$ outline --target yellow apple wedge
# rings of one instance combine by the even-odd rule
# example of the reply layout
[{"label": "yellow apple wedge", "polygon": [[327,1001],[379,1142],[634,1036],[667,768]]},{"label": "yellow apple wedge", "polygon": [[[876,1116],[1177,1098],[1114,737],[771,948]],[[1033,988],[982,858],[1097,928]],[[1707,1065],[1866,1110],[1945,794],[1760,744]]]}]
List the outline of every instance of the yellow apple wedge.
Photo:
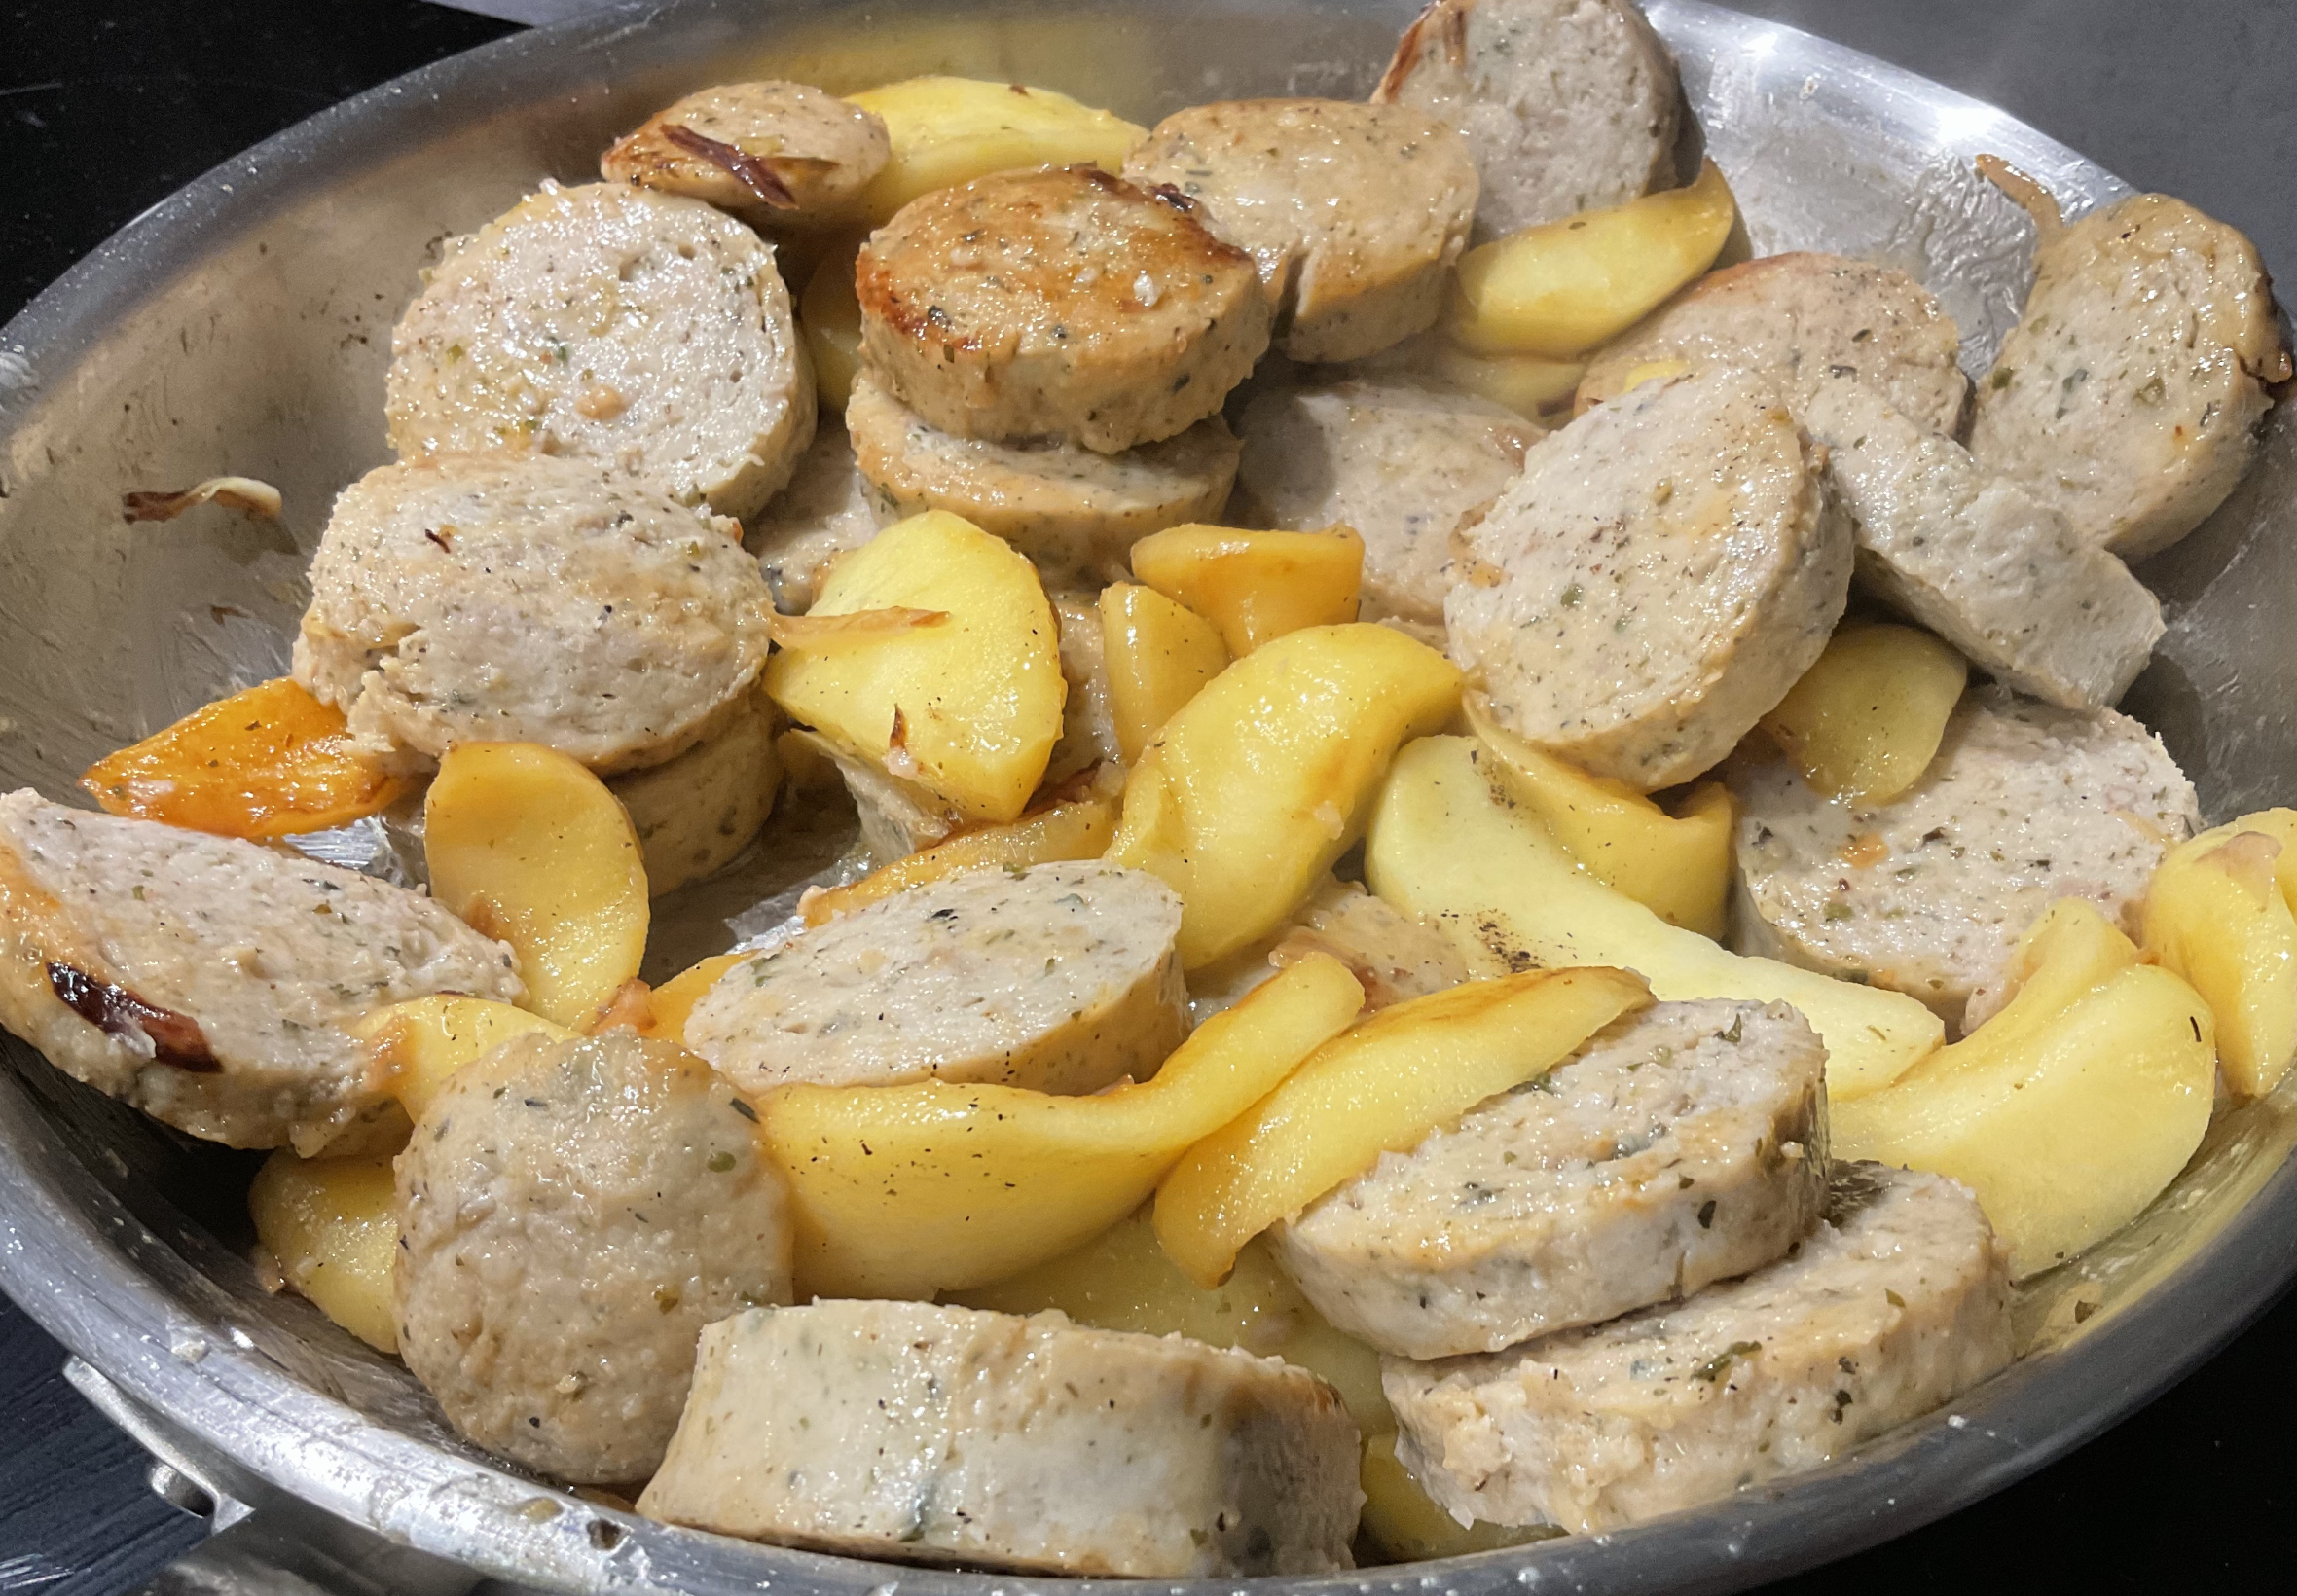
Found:
[{"label": "yellow apple wedge", "polygon": [[1489,969],[1612,965],[1642,974],[1659,999],[1730,998],[1787,1001],[1804,1014],[1828,1046],[1827,1084],[1831,1100],[1840,1102],[1880,1089],[1944,1042],[1943,1025],[1925,1006],[1904,995],[1843,982],[1769,961],[1732,955],[1703,935],[1676,926],[1591,876],[1533,815],[1496,788],[1479,744],[1468,738],[1431,736],[1399,753],[1374,806],[1367,836],[1366,866],[1368,885],[1393,906],[1445,931],[1466,956]]},{"label": "yellow apple wedge", "polygon": [[1137,581],[1214,624],[1229,655],[1239,659],[1276,637],[1304,628],[1351,623],[1357,619],[1364,555],[1362,538],[1342,525],[1319,531],[1246,530],[1188,524],[1151,533],[1133,544],[1129,557]]},{"label": "yellow apple wedge", "polygon": [[[1060,670],[1056,622],[1034,566],[1008,544],[948,512],[929,511],[897,523],[835,562],[811,611],[796,624],[777,624],[778,650],[764,673],[767,692],[798,725],[810,727],[853,758],[932,794],[968,821],[1002,823],[1018,818],[1038,786],[1062,729],[1067,687]],[[838,617],[902,617],[902,625],[834,624]]]},{"label": "yellow apple wedge", "polygon": [[1520,354],[1566,362],[1616,337],[1710,268],[1728,240],[1736,215],[1734,200],[1719,169],[1709,160],[1694,184],[1533,226],[1469,251],[1462,259],[1442,329],[1461,347],[1483,354]]},{"label": "yellow apple wedge", "polygon": [[1840,629],[1816,662],[1760,724],[1816,792],[1857,804],[1885,802],[1914,786],[1933,760],[1966,682],[1967,666],[1959,652],[1926,632],[1894,624],[1852,623]]},{"label": "yellow apple wedge", "polygon": [[731,952],[705,958],[648,994],[648,1022],[638,1028],[642,1035],[664,1037],[683,1045],[685,1025],[695,1004],[729,970],[748,956]]},{"label": "yellow apple wedge", "polygon": [[266,1159],[248,1189],[248,1208],[259,1240],[272,1254],[287,1284],[337,1324],[382,1353],[397,1353],[393,1270],[399,1236],[392,1154],[305,1159],[282,1147]]},{"label": "yellow apple wedge", "polygon": [[1484,695],[1471,692],[1464,701],[1469,727],[1493,757],[1495,777],[1509,794],[1537,817],[1598,880],[1645,905],[1669,923],[1716,939],[1724,935],[1733,866],[1732,835],[1732,805],[1727,787],[1708,781],[1686,796],[1682,816],[1670,816],[1652,799],[1622,782],[1581,771],[1501,726],[1490,716]]},{"label": "yellow apple wedge", "polygon": [[1440,654],[1390,628],[1362,623],[1292,632],[1226,669],[1175,714],[1128,775],[1112,862],[1156,873],[1185,904],[1180,949],[1184,965],[1196,969],[1270,933],[1307,895],[1334,860],[1361,836],[1365,814],[1393,753],[1405,740],[1445,725],[1457,708],[1461,675]]},{"label": "yellow apple wedge", "polygon": [[570,1031],[584,1030],[640,969],[649,923],[649,895],[639,842],[625,808],[593,773],[565,753],[531,743],[475,743],[449,748],[424,801],[424,848],[431,895],[474,928],[511,944],[528,993],[522,1005]]},{"label": "yellow apple wedge", "polygon": [[1361,1011],[1363,989],[1340,961],[1321,954],[1303,959],[1194,1032],[1149,1080],[1088,1097],[1055,1097],[1021,1088],[928,1081],[890,1087],[785,1086],[765,1099],[759,1110],[767,1142],[791,1184],[801,1295],[917,1297],[990,1284],[1071,1251],[1138,1208],[1186,1147],[1251,1106]]},{"label": "yellow apple wedge", "polygon": [[2004,1009],[1962,1040],[1920,1063],[1887,1089],[1832,1108],[1835,1152],[1948,1175],[1971,1186],[2009,1251],[2012,1277],[2021,1279],[2067,1260],[2132,1220],[2181,1172],[2209,1124],[2215,1059],[2210,1010],[2191,985],[2167,970],[2138,962],[2138,950],[2087,900],[2062,899],[2026,934],[2016,966],[2024,982]]},{"label": "yellow apple wedge", "polygon": [[1127,764],[1137,761],[1153,737],[1199,690],[1229,664],[1230,656],[1218,629],[1204,617],[1151,588],[1136,583],[1117,583],[1104,589],[1098,601],[1111,706],[1121,752]]},{"label": "yellow apple wedge", "polygon": [[1115,173],[1126,156],[1147,134],[1144,128],[1053,91],[996,81],[929,75],[885,85],[846,96],[884,120],[891,143],[890,159],[862,194],[862,203],[872,225],[882,225],[912,199],[996,172],[1035,166],[1094,163]]},{"label": "yellow apple wedge", "polygon": [[2291,912],[2292,892],[2297,887],[2297,811],[2279,809],[2251,815],[2201,834],[2169,852],[2152,877],[2143,912],[2142,934],[2146,952],[2197,989],[2215,1015],[2218,1057],[2230,1091],[2243,1099],[2263,1095],[2280,1079],[2297,1054],[2297,916]]},{"label": "yellow apple wedge", "polygon": [[432,995],[371,1011],[353,1029],[368,1043],[379,1070],[411,1120],[419,1120],[434,1096],[456,1071],[515,1037],[537,1031],[555,1039],[567,1039],[573,1033],[538,1014],[501,1002],[456,995]]}]

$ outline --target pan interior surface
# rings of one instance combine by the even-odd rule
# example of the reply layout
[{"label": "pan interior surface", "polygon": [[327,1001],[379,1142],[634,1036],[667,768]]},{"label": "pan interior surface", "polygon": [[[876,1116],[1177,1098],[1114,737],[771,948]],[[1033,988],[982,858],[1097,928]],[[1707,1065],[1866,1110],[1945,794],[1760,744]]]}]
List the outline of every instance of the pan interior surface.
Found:
[{"label": "pan interior surface", "polygon": [[[1274,93],[1362,97],[1413,9],[1408,0],[680,0],[506,40],[359,97],[252,151],[141,217],[23,312],[0,346],[0,781],[68,799],[88,763],[230,690],[280,673],[308,591],[303,574],[337,490],[386,457],[382,404],[392,324],[441,241],[495,216],[545,178],[587,181],[607,139],[697,86],[746,77],[790,77],[839,91],[930,71],[1052,87],[1147,124],[1187,103]],[[243,1192],[255,1159],[189,1142],[67,1080],[12,1038],[0,1083],[0,1287],[224,1479],[289,1494],[398,1542],[527,1585],[563,1590],[1021,1593],[1069,1581],[867,1565],[674,1531],[515,1475],[456,1441],[412,1379],[291,1296],[267,1294],[247,1259]],[[1334,1578],[1265,1581],[1331,1591],[1737,1589],[1901,1533],[2007,1483],[2119,1418],[2214,1350],[2297,1274],[2296,1084],[2219,1119],[2182,1179],[2128,1231],[2021,1292],[2022,1362],[1954,1405],[1829,1469],[1630,1532]],[[2050,186],[2073,213],[2129,192],[2115,177],[2000,112],[1809,35],[1688,0],[1656,0],[1649,15],[1675,51],[1704,145],[1733,181],[1756,254],[1815,247],[1897,264],[1937,291],[1964,333],[1964,365],[1980,371],[2017,315],[2028,272],[2031,224],[1971,169],[1979,152],[2001,154]],[[2125,707],[2163,734],[2215,820],[2297,795],[2297,654],[2276,633],[2297,580],[2297,427],[2275,411],[2258,467],[2207,526],[2140,572],[2162,597],[2170,632]],[[675,969],[784,914],[789,892],[839,854],[843,831],[769,832],[771,858],[664,903],[656,964]],[[231,472],[279,487],[285,516],[267,524],[209,507],[161,528],[123,523],[120,495]]]}]

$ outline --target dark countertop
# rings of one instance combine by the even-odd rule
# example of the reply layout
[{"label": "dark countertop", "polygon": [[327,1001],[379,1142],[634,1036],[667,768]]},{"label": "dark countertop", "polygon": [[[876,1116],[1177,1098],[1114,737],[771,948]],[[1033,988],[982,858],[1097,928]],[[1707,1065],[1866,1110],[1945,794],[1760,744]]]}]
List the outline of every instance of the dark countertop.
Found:
[{"label": "dark countertop", "polygon": [[[18,1],[0,18],[0,316],[8,315],[116,228],[210,165],[341,97],[506,31],[509,25],[412,0]],[[2286,83],[2297,62],[2297,4],[2264,0],[1735,0],[1740,7],[1834,38],[1998,103],[2143,187],[2174,192],[2250,232],[2271,263],[2297,272],[2297,101]],[[2285,1300],[2205,1368],[2094,1445],[1970,1510],[1859,1557],[1772,1588],[1789,1596],[1856,1587],[1879,1593],[1947,1589],[2246,1591],[2289,1586],[2297,1564],[2297,1488],[2282,1462],[2282,1437],[2297,1430],[2297,1383],[2287,1379],[2286,1350],[2297,1346],[2297,1300]],[[135,1588],[200,1537],[201,1525],[149,1492],[146,1459],[59,1379],[63,1352],[0,1298],[0,1595],[90,1596]]]}]

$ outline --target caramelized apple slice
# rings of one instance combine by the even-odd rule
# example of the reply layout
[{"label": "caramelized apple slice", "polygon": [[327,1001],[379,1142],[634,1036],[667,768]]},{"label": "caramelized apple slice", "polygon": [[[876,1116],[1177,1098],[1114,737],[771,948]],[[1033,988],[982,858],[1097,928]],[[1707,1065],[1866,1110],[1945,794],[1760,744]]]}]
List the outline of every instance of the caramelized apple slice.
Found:
[{"label": "caramelized apple slice", "polygon": [[262,683],[202,707],[162,731],[94,764],[80,782],[107,812],[210,833],[258,840],[327,830],[380,812],[405,793],[407,782],[348,737],[344,715],[286,677]]}]

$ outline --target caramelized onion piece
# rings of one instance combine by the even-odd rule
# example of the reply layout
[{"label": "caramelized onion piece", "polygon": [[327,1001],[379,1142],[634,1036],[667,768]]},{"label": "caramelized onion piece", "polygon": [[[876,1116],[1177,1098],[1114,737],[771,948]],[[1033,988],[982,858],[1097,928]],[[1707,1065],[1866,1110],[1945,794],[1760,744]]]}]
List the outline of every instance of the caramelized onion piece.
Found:
[{"label": "caramelized onion piece", "polygon": [[947,621],[947,612],[899,606],[830,615],[773,615],[769,622],[770,635],[776,643],[786,648],[803,648],[842,640],[860,640],[868,637],[895,634]]},{"label": "caramelized onion piece", "polygon": [[2063,227],[2062,212],[2055,197],[2041,182],[2001,157],[1988,153],[1983,153],[1975,158],[1975,167],[1980,177],[1991,184],[2027,213],[2035,223],[2038,244],[2045,243]]},{"label": "caramelized onion piece", "polygon": [[666,140],[677,148],[722,169],[744,185],[759,201],[775,209],[796,209],[799,201],[765,159],[747,154],[735,145],[712,139],[683,125],[669,124],[661,129]]},{"label": "caramelized onion piece", "polygon": [[222,476],[207,479],[185,490],[134,490],[122,495],[124,519],[130,523],[170,521],[192,507],[212,501],[263,517],[275,518],[281,513],[282,501],[280,490],[269,484],[249,477]]},{"label": "caramelized onion piece", "polygon": [[157,1062],[195,1072],[211,1073],[221,1070],[197,1021],[189,1016],[148,1003],[124,988],[97,979],[69,964],[52,961],[45,965],[50,984],[57,998],[87,1021],[115,1037],[140,1034],[153,1043]]}]

